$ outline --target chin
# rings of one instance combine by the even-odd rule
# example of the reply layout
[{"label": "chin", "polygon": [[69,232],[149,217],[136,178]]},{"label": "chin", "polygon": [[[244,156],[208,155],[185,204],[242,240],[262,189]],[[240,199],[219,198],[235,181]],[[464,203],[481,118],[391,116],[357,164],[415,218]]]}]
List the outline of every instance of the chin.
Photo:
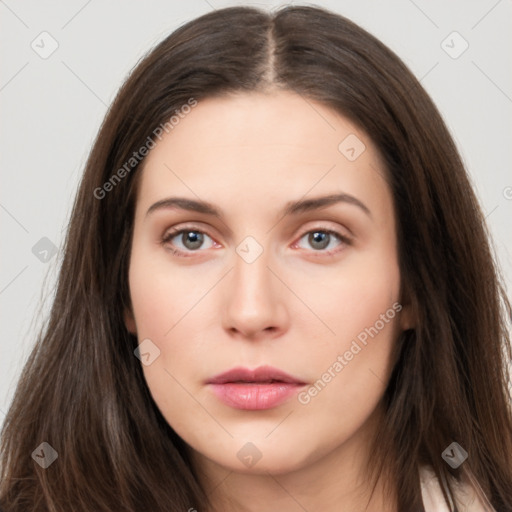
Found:
[{"label": "chin", "polygon": [[261,475],[265,475],[269,473],[273,475],[285,474],[299,470],[304,467],[313,462],[319,458],[318,452],[313,451],[312,453],[300,451],[300,447],[281,443],[278,447],[263,439],[260,441],[257,440],[253,442],[244,441],[239,442],[235,440],[232,447],[219,453],[210,454],[202,453],[215,463],[231,471],[244,474]]}]

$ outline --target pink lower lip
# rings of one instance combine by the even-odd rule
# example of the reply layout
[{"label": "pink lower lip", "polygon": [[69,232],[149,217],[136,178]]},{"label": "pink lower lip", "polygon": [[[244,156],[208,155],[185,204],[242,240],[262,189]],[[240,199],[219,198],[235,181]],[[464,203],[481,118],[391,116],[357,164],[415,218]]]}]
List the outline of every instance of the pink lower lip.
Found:
[{"label": "pink lower lip", "polygon": [[304,384],[279,382],[269,383],[239,383],[229,382],[222,384],[210,384],[217,397],[227,405],[238,409],[253,410],[260,410],[269,409],[277,406],[284,402],[300,388]]}]

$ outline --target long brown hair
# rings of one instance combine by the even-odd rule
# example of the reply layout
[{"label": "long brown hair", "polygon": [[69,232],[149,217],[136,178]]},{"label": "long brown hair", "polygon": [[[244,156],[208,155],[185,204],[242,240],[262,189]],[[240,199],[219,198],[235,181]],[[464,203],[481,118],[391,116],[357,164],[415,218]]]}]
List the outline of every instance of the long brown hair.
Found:
[{"label": "long brown hair", "polygon": [[[187,454],[186,445],[168,425],[151,398],[138,359],[133,355],[138,341],[124,326],[123,312],[130,304],[127,279],[137,180],[144,159],[125,165],[141,146],[184,105],[191,101],[236,92],[285,89],[325,104],[360,126],[375,143],[384,161],[394,201],[404,302],[412,304],[418,324],[397,339],[394,369],[383,400],[385,420],[378,432],[368,473],[374,482],[386,467],[394,477],[392,492],[402,512],[421,509],[418,467],[429,463],[441,481],[461,478],[461,467],[468,468],[498,512],[512,511],[512,419],[508,364],[512,357],[507,323],[511,310],[501,285],[482,214],[457,150],[438,111],[417,80],[394,53],[367,32],[346,19],[319,7],[285,7],[273,13],[246,7],[221,9],[186,23],[153,49],[133,70],[109,110],[91,152],[75,202],[66,240],[64,256],[50,318],[25,366],[2,430],[0,504],[6,512],[51,511],[163,511],[208,510],[208,500]],[[440,455],[455,440],[470,456],[459,469],[451,469]],[[44,470],[30,456],[45,441],[58,453],[58,459]]]}]

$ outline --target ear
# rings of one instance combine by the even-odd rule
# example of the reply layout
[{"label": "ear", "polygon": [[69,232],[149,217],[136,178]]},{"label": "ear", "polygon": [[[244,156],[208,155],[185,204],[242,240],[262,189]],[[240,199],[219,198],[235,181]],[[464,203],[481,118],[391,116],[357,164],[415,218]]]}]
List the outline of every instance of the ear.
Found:
[{"label": "ear", "polygon": [[400,321],[399,319],[400,330],[404,331],[406,330],[413,329],[417,326],[417,321],[415,313],[414,313],[412,304],[408,303],[407,305],[402,305],[402,309],[400,312]]},{"label": "ear", "polygon": [[416,296],[412,292],[409,286],[405,285],[402,291],[401,301],[400,303],[402,308],[400,312],[399,326],[402,331],[404,331],[417,328],[418,322],[418,310]]},{"label": "ear", "polygon": [[133,313],[130,308],[126,307],[124,311],[124,322],[127,329],[131,334],[136,335],[137,335],[137,330],[135,320]]},{"label": "ear", "polygon": [[402,283],[399,305],[400,303],[400,315],[398,321],[398,326],[401,331],[407,331],[411,329],[415,329],[418,325],[418,320],[419,316],[418,311],[418,300],[409,283],[406,281]]}]

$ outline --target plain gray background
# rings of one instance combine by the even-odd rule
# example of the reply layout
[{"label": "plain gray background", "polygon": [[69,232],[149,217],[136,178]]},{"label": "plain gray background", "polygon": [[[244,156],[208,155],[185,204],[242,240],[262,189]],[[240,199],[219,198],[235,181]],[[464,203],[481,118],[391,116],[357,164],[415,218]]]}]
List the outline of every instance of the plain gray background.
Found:
[{"label": "plain gray background", "polygon": [[[2,260],[0,270],[0,305],[2,313],[2,334],[0,342],[0,424],[4,418],[18,377],[48,310],[60,258],[60,250],[75,192],[90,148],[107,108],[129,71],[148,50],[180,25],[211,10],[234,5],[254,5],[270,9],[288,2],[244,2],[205,0],[169,1],[157,0],[142,2],[114,0],[32,1],[0,0],[0,49],[2,64],[0,79],[1,131],[0,135],[1,167],[0,211],[2,244]],[[511,146],[512,142],[512,22],[512,0],[449,1],[403,0],[384,1],[368,0],[312,2],[345,15],[378,37],[401,57],[420,80],[439,108],[459,148],[476,188],[492,234],[496,252],[509,288],[512,275],[512,232],[510,225],[512,206]]]}]

